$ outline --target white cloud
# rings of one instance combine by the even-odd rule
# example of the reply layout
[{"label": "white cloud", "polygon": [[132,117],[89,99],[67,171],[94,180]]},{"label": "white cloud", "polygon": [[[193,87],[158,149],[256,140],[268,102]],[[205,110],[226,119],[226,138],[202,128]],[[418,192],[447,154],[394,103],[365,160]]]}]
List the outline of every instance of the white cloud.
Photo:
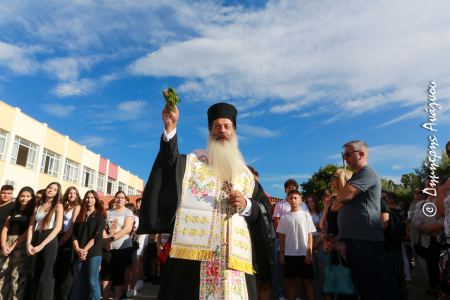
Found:
[{"label": "white cloud", "polygon": [[[92,135],[88,135],[90,136],[85,136],[80,139],[80,144],[84,145],[88,148],[96,147],[100,147],[106,144],[107,141],[105,137]],[[108,142],[111,142],[110,138],[109,140],[108,138]]]},{"label": "white cloud", "polygon": [[85,70],[89,70],[93,63],[93,59],[85,57],[64,57],[62,58],[56,58],[50,59],[43,63],[43,68],[49,75],[58,79],[62,81],[70,81],[77,80],[79,76],[80,71]]},{"label": "white cloud", "polygon": [[337,108],[348,112],[337,117],[383,109],[394,106],[415,106],[424,96],[425,87],[430,77],[448,80],[450,75],[442,62],[450,50],[450,31],[447,26],[450,16],[444,12],[450,10],[450,4],[441,1],[432,5],[419,2],[407,3],[401,2],[355,2],[344,5],[339,1],[324,5],[318,2],[270,1],[263,10],[248,10],[216,7],[215,15],[209,19],[201,18],[203,11],[195,12],[195,5],[190,13],[199,17],[199,23],[188,24],[197,34],[161,46],[130,65],[130,70],[133,74],[152,76],[174,76],[186,79],[180,86],[181,91],[206,100],[215,99],[257,99],[260,104],[270,99],[273,113],[287,113],[313,105],[320,101],[329,103],[327,112],[334,112]]},{"label": "white cloud", "polygon": [[0,66],[5,67],[15,73],[20,74],[30,74],[35,72],[38,67],[38,63],[30,57],[30,52],[34,52],[29,49],[18,46],[0,41]]},{"label": "white cloud", "polygon": [[69,116],[75,111],[76,107],[71,105],[51,104],[46,104],[41,107],[47,112],[47,113],[53,116],[63,118],[63,117],[67,117]]},{"label": "white cloud", "polygon": [[[423,147],[409,145],[393,144],[389,144],[369,147],[368,154],[368,160],[370,165],[375,167],[375,169],[380,168],[383,166],[396,171],[412,169],[420,164],[427,155],[427,148],[426,140],[424,140],[425,143]],[[340,165],[342,164],[342,158],[340,153],[326,157],[326,159],[334,161]]]},{"label": "white cloud", "polygon": [[143,114],[146,107],[146,102],[142,100],[129,100],[131,101],[126,101],[122,102],[117,105],[117,111],[115,114],[117,119],[120,120],[132,120],[140,118]]},{"label": "white cloud", "polygon": [[400,170],[405,169],[405,166],[401,165],[394,165],[393,164],[392,169],[396,170]]},{"label": "white cloud", "polygon": [[257,137],[266,137],[264,138],[272,137],[276,136],[280,134],[280,132],[275,130],[271,130],[266,128],[245,124],[242,124],[238,125],[238,133],[242,134],[246,136]]},{"label": "white cloud", "polygon": [[422,147],[406,145],[402,145],[388,144],[389,145],[384,145],[372,147],[369,147],[369,162],[372,164],[376,164],[382,162],[401,162],[401,164],[407,164],[411,166],[417,165],[417,163],[424,159],[427,153],[426,144]]},{"label": "white cloud", "polygon": [[[80,113],[85,118],[91,120],[92,123],[96,125],[96,129],[101,130],[112,130],[116,129],[115,123],[120,122],[125,122],[139,120],[148,113],[148,106],[146,102],[142,100],[129,100],[127,101],[123,101],[113,105],[106,105],[92,104],[84,108]],[[141,130],[147,131],[152,124],[139,122],[139,124],[133,123],[129,123],[128,126],[133,129],[143,131]]]},{"label": "white cloud", "polygon": [[[265,111],[282,114],[296,111],[302,116],[314,115],[319,103],[324,105],[320,113],[331,113],[330,122],[353,115],[400,106],[413,112],[424,97],[425,85],[431,78],[444,85],[450,82],[450,75],[444,62],[450,50],[449,8],[450,3],[443,1],[433,3],[401,1],[351,2],[337,1],[324,4],[316,1],[301,1],[279,0],[268,1],[264,7],[247,9],[242,6],[222,6],[224,1],[183,1],[179,0],[131,1],[86,0],[70,1],[62,5],[56,0],[51,0],[41,3],[23,5],[16,1],[6,1],[0,8],[0,29],[5,40],[13,40],[22,35],[50,52],[45,58],[43,69],[61,81],[54,91],[59,96],[86,95],[109,79],[80,79],[80,73],[93,69],[91,53],[95,51],[100,57],[135,59],[128,67],[132,74],[159,77],[176,77],[181,79],[178,89],[190,99],[205,101],[233,99],[239,107],[251,100],[258,111],[265,105]],[[0,50],[0,64],[17,73],[30,73],[35,67],[26,47],[5,44],[11,47]],[[414,113],[385,121],[381,126],[386,126],[418,116]],[[444,102],[450,107],[450,96],[446,92]],[[53,57],[56,53],[65,57]]]},{"label": "white cloud", "polygon": [[70,81],[72,82],[66,82],[60,83],[54,88],[53,93],[58,96],[61,97],[78,96],[85,95],[91,92],[96,86],[95,81],[91,79],[86,79],[85,77],[85,79]]},{"label": "white cloud", "polygon": [[424,107],[419,107],[407,113],[390,120],[383,123],[377,126],[379,128],[388,126],[402,121],[418,117],[422,115],[423,117],[424,113]]}]

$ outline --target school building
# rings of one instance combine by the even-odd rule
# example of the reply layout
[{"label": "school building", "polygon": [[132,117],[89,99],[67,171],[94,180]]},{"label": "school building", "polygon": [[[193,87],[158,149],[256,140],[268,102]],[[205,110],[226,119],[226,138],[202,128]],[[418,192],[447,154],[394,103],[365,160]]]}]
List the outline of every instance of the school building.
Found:
[{"label": "school building", "polygon": [[111,195],[121,189],[129,195],[138,195],[142,193],[144,183],[142,179],[100,155],[75,142],[68,137],[48,127],[46,123],[42,123],[21,112],[19,108],[11,106],[0,100],[0,185],[11,184],[15,187],[14,195],[17,195],[19,189],[25,186],[29,186],[36,190],[45,188],[50,182],[57,181],[62,185],[62,193],[68,186],[76,186],[82,197],[87,190],[94,189],[101,195]]}]

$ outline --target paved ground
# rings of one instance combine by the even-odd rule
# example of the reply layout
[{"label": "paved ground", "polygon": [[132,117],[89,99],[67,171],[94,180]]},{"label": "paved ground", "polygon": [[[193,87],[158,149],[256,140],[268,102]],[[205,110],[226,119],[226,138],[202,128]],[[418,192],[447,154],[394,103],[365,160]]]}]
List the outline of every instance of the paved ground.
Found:
[{"label": "paved ground", "polygon": [[[408,285],[408,300],[432,300],[437,299],[437,297],[431,296],[425,293],[425,292],[428,287],[426,275],[424,271],[425,270],[424,265],[420,265],[420,261],[419,264],[413,270],[412,281]],[[129,299],[156,299],[158,293],[159,285],[153,285],[150,283],[145,283],[144,289],[135,297]]]}]

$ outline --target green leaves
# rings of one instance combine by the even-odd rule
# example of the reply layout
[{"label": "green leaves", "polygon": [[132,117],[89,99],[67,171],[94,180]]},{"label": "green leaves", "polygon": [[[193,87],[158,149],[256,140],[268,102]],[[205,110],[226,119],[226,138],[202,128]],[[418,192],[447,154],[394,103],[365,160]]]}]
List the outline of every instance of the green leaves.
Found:
[{"label": "green leaves", "polygon": [[166,109],[170,111],[174,111],[174,107],[180,102],[180,100],[176,93],[176,92],[173,88],[169,87],[162,92],[166,103],[165,108]]}]

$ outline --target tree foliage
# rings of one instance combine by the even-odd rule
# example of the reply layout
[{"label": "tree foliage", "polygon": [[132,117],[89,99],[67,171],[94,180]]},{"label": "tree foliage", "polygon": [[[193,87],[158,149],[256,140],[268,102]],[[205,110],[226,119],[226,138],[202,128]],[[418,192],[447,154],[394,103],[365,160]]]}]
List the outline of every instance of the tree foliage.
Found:
[{"label": "tree foliage", "polygon": [[[439,159],[438,162],[438,166],[435,171],[434,174],[439,177],[440,181],[442,182],[446,180],[446,178],[450,178],[450,160],[447,156],[446,152],[444,151],[443,150],[440,161]],[[414,169],[417,175],[422,181],[427,177],[431,175],[432,171],[430,168],[430,163],[426,160],[424,161],[423,161],[420,168],[418,168]]]},{"label": "tree foliage", "polygon": [[303,196],[313,195],[317,197],[320,202],[324,194],[327,189],[330,189],[330,185],[331,177],[334,174],[338,167],[335,165],[330,164],[322,167],[315,173],[306,181],[300,184],[302,188],[302,192]]}]

